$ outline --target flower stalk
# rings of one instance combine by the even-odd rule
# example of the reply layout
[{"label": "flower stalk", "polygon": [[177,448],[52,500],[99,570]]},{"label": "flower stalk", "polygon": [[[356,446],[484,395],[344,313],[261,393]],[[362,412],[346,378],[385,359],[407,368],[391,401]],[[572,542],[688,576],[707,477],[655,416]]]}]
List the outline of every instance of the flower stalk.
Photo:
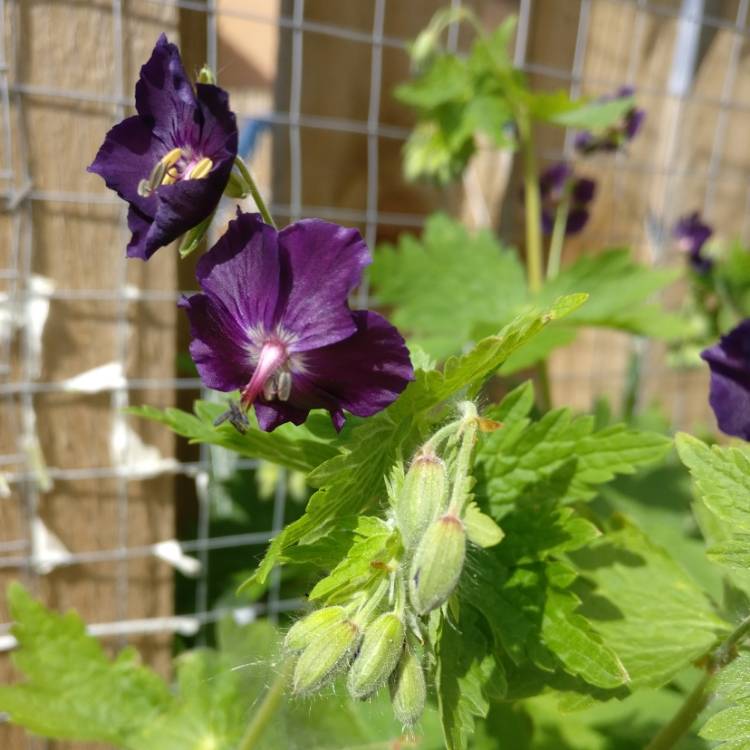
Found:
[{"label": "flower stalk", "polygon": [[546,276],[548,280],[553,279],[558,275],[560,269],[562,254],[566,233],[566,229],[570,208],[570,195],[567,189],[565,196],[557,208],[550,242]]},{"label": "flower stalk", "polygon": [[275,714],[283,697],[291,667],[291,661],[287,660],[282,665],[257,710],[254,714],[238,746],[238,750],[254,750],[260,738]]},{"label": "flower stalk", "polygon": [[543,280],[542,270],[543,256],[540,221],[541,217],[541,200],[531,124],[528,114],[516,118],[519,130],[520,148],[522,156],[525,205],[526,245],[527,271],[529,288],[533,295],[541,291]]}]

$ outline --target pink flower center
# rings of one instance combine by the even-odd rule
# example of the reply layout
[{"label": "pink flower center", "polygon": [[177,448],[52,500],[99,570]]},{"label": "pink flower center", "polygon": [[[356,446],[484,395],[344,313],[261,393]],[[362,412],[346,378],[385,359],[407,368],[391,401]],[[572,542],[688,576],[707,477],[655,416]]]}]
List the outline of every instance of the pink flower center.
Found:
[{"label": "pink flower center", "polygon": [[290,372],[284,367],[288,359],[288,354],[285,345],[276,339],[263,342],[256,366],[250,381],[243,389],[241,393],[241,405],[248,409],[262,392],[266,401],[277,397],[283,401],[288,400],[291,392],[292,381]]}]

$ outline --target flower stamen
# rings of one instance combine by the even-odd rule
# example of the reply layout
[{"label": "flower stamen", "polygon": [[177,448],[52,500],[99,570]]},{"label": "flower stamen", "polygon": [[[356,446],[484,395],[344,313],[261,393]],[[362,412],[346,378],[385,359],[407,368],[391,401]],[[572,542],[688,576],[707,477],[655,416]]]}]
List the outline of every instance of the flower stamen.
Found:
[{"label": "flower stamen", "polygon": [[[280,389],[277,372],[287,359],[287,352],[285,346],[280,341],[272,340],[264,343],[261,349],[256,366],[250,381],[241,392],[241,403],[243,407],[248,408],[253,404],[259,394],[263,393],[264,397],[270,400],[278,394]],[[291,391],[291,376],[289,375],[289,384],[284,386],[285,391]]]},{"label": "flower stamen", "polygon": [[176,175],[172,169],[183,156],[183,150],[179,147],[171,150],[155,164],[148,178],[140,180],[137,187],[138,194],[142,197],[148,197],[160,186],[164,184],[170,184],[175,181]]},{"label": "flower stamen", "polygon": [[199,161],[183,175],[184,179],[201,179],[207,176],[213,166],[212,159],[205,157]]}]

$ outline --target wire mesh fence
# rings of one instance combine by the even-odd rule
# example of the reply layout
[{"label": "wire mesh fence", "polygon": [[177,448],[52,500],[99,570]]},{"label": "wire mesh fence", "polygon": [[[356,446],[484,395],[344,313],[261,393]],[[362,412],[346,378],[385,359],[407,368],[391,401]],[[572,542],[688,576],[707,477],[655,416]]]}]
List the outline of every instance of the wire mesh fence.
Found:
[{"label": "wire mesh fence", "polygon": [[[202,447],[197,456],[174,444],[161,428],[142,424],[122,411],[130,404],[185,405],[199,393],[200,380],[174,366],[181,343],[175,306],[187,276],[165,250],[145,268],[123,257],[128,230],[120,203],[84,173],[106,128],[130,112],[133,81],[159,31],[165,30],[226,79],[241,128],[241,148],[255,170],[273,211],[282,221],[314,216],[361,227],[368,245],[420,228],[431,208],[451,206],[470,217],[482,216],[512,236],[518,232],[518,214],[497,204],[513,204],[517,193],[513,172],[498,193],[486,184],[450,193],[402,187],[398,152],[409,132],[408,115],[392,103],[391,87],[408,74],[407,43],[445,1],[362,0],[358,2],[187,0],[0,0],[0,470],[0,582],[19,577],[58,607],[77,606],[99,636],[167,649],[169,634],[203,637],[204,626],[227,614],[210,588],[210,552],[231,549],[238,555],[266,543],[282,526],[288,510],[287,481],[278,476],[268,525],[242,533],[212,533],[209,484],[221,451]],[[748,1],[674,0],[507,0],[470,3],[490,26],[512,12],[518,15],[514,62],[544,88],[568,88],[573,95],[597,95],[631,84],[649,113],[646,134],[631,151],[593,165],[604,189],[598,218],[569,255],[603,244],[630,243],[639,256],[658,264],[673,262],[668,230],[679,213],[698,207],[729,232],[750,240],[748,163],[750,100]],[[609,333],[588,333],[556,358],[554,388],[559,401],[584,408],[598,395],[620,393],[629,352],[646,344]],[[667,369],[662,350],[647,348],[643,403],[659,396],[678,427],[706,418],[702,376]],[[275,575],[265,602],[235,607],[236,617],[271,616],[300,606]],[[195,577],[192,612],[172,614],[172,575]],[[189,537],[175,528],[174,497],[194,492],[196,512]],[[562,140],[541,137],[543,161],[572,155],[571,133]],[[467,42],[457,24],[448,32],[447,45],[460,51]],[[0,625],[0,650],[13,648],[7,622]],[[367,306],[370,291],[365,283],[357,292],[357,306]],[[240,44],[264,46],[262,54],[244,55]],[[255,461],[232,463],[232,470],[256,469]],[[61,51],[44,51],[62,38]]]}]

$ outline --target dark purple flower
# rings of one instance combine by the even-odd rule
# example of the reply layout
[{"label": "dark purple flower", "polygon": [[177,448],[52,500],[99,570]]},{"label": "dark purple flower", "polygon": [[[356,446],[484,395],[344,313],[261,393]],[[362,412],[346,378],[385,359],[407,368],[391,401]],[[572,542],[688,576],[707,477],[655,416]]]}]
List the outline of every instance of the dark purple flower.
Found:
[{"label": "dark purple flower", "polygon": [[679,219],[673,231],[673,235],[677,242],[679,250],[685,253],[693,270],[702,275],[708,273],[713,266],[713,260],[703,254],[704,245],[713,233],[712,228],[701,220],[700,213],[696,211]]},{"label": "dark purple flower", "polygon": [[[631,141],[641,129],[645,118],[645,111],[636,107],[632,107],[625,114],[620,122],[597,134],[590,131],[582,131],[577,134],[574,140],[575,147],[581,154],[589,154],[599,151],[616,151],[623,145]],[[627,86],[622,86],[612,95],[600,97],[598,101],[604,103],[610,101],[632,97],[635,93],[633,87]]]},{"label": "dark purple flower", "polygon": [[[189,348],[204,384],[219,391],[241,391],[240,408],[246,410],[254,405],[260,428],[270,430],[285,422],[303,423],[312,408],[327,408],[337,429],[344,425],[344,409],[358,416],[370,416],[391,404],[414,376],[405,343],[396,329],[377,313],[364,310],[351,311],[346,299],[360,281],[363,268],[371,262],[370,254],[358,231],[315,219],[299,221],[279,231],[263,223],[259,215],[239,212],[224,235],[198,262],[197,276],[203,291],[181,301],[190,319],[192,341]],[[244,412],[234,406],[226,417],[241,429]]]},{"label": "dark purple flower", "polygon": [[542,205],[542,227],[545,234],[552,234],[556,213],[559,205],[565,198],[569,196],[569,206],[565,234],[574,234],[581,231],[589,219],[589,206],[595,195],[596,185],[593,180],[586,178],[575,178],[572,167],[563,161],[551,165],[540,175],[540,189]]},{"label": "dark purple flower", "polygon": [[709,364],[711,372],[709,401],[717,419],[718,425],[722,432],[750,441],[750,319],[746,319],[721,339],[719,343],[703,351],[700,356]]},{"label": "dark purple flower", "polygon": [[148,62],[142,67],[135,91],[137,115],[127,118],[109,131],[89,170],[103,177],[108,187],[129,203],[128,222],[132,237],[127,249],[127,256],[148,259],[158,248],[167,245],[211,215],[215,209],[227,184],[237,151],[238,137],[235,116],[229,109],[227,93],[214,85],[198,83],[194,90],[187,77],[177,48],[162,33]]}]

